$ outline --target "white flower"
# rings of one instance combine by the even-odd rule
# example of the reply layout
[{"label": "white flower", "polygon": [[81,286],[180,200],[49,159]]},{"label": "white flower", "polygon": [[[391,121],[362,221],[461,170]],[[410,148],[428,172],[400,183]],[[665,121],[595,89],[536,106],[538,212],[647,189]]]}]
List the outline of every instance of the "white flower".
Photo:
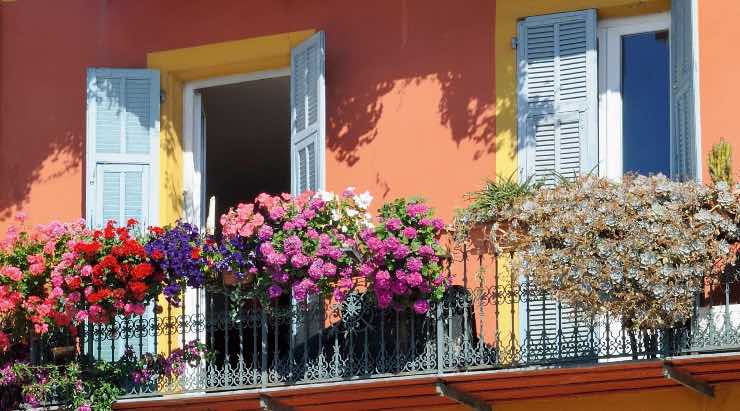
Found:
[{"label": "white flower", "polygon": [[332,220],[337,221],[338,221],[341,219],[341,215],[339,211],[335,209],[331,211],[331,214]]},{"label": "white flower", "polygon": [[362,193],[353,197],[353,199],[357,205],[360,209],[366,210],[368,209],[371,202],[372,202],[373,198],[369,191],[366,191]]},{"label": "white flower", "polygon": [[334,200],[337,196],[333,193],[328,191],[322,190],[318,190],[315,195],[315,197],[319,198],[324,201],[327,202]]},{"label": "white flower", "polygon": [[352,208],[348,208],[346,211],[347,216],[351,217],[355,217],[355,216],[359,215],[359,211],[355,209]]}]

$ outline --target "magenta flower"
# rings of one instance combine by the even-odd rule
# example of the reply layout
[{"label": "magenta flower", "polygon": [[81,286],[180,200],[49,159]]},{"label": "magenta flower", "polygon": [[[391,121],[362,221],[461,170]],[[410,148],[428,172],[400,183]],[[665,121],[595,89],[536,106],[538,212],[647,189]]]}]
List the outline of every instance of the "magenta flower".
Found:
[{"label": "magenta flower", "polygon": [[399,230],[401,228],[402,224],[401,220],[398,218],[394,217],[394,218],[389,219],[385,222],[385,226],[388,230],[395,231]]},{"label": "magenta flower", "polygon": [[281,286],[280,286],[276,284],[273,284],[267,289],[269,298],[274,300],[275,299],[279,298],[282,294],[283,291]]},{"label": "magenta flower", "polygon": [[293,267],[298,268],[302,268],[308,265],[310,261],[308,257],[303,254],[299,253],[294,255],[293,255],[290,260]]},{"label": "magenta flower", "polygon": [[410,239],[411,239],[415,238],[417,233],[415,228],[408,226],[410,227],[407,227],[402,230],[402,234],[405,238]]},{"label": "magenta flower", "polygon": [[413,306],[414,310],[417,314],[424,314],[428,312],[430,308],[429,302],[425,299],[419,299],[414,302]]}]

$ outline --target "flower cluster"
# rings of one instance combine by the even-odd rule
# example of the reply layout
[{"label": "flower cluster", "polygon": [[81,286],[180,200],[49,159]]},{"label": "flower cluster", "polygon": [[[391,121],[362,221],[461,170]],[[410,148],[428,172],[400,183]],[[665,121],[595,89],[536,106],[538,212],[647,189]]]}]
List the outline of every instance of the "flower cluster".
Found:
[{"label": "flower cluster", "polygon": [[271,299],[277,299],[284,295],[292,295],[297,301],[304,302],[312,295],[333,293],[336,299],[341,300],[352,287],[357,261],[352,252],[360,230],[368,226],[369,222],[368,206],[372,198],[367,193],[357,194],[350,188],[340,195],[326,192],[313,193],[307,192],[295,197],[288,194],[277,196],[260,194],[252,204],[240,204],[221,217],[224,239],[220,246],[220,260],[215,263],[218,271],[235,273],[237,277]]},{"label": "flower cluster", "polygon": [[164,279],[165,285],[163,291],[166,298],[175,305],[179,305],[179,300],[185,287],[199,288],[205,285],[208,266],[203,252],[206,241],[201,235],[197,226],[179,220],[173,227],[162,228],[158,227],[149,227],[151,237],[145,246],[147,252],[153,264],[166,275]]},{"label": "flower cluster", "polygon": [[117,314],[129,315],[134,314],[139,315],[143,314],[146,303],[156,297],[160,291],[163,274],[157,267],[150,262],[144,244],[130,233],[138,223],[133,219],[128,221],[126,226],[116,226],[114,221],[109,221],[103,230],[95,230],[90,238],[79,241],[71,248],[78,257],[74,265],[67,270],[75,276],[75,286],[79,283],[88,307],[77,313],[77,320],[89,319],[93,322],[104,323],[108,322]]},{"label": "flower cluster", "polygon": [[736,263],[731,244],[739,241],[740,204],[738,192],[731,192],[725,183],[710,187],[691,182],[674,182],[661,175],[649,177],[630,175],[618,182],[592,177],[581,177],[574,182],[536,189],[533,195],[497,212],[499,218],[508,228],[504,233],[494,230],[496,243],[508,245],[514,254],[511,264],[515,273],[529,277],[533,283],[561,300],[595,314],[606,313],[623,320],[625,326],[634,329],[655,329],[681,324],[691,315],[695,294],[703,288],[706,279],[716,276],[726,265]]},{"label": "flower cluster", "polygon": [[429,310],[429,300],[440,300],[449,282],[448,274],[444,273],[441,262],[444,252],[438,241],[445,224],[439,219],[434,217],[431,209],[421,201],[400,199],[384,205],[380,210],[378,218],[379,224],[376,228],[364,230],[361,235],[363,250],[366,257],[359,268],[360,273],[370,279],[379,307],[384,308],[393,305],[411,305],[416,313],[423,314]]},{"label": "flower cluster", "polygon": [[126,367],[130,380],[135,386],[146,385],[158,379],[163,379],[171,382],[180,377],[186,370],[187,366],[196,367],[208,358],[212,354],[206,349],[205,345],[197,341],[190,341],[183,347],[172,350],[170,355],[145,353],[137,359],[133,350],[129,346],[119,362],[126,363]]},{"label": "flower cluster", "polygon": [[27,328],[44,335],[51,327],[67,328],[75,319],[81,298],[82,284],[79,274],[70,273],[66,270],[74,265],[78,255],[73,250],[80,237],[88,233],[82,220],[68,225],[55,221],[48,224],[27,228],[24,223],[25,215],[21,214],[15,218],[20,222],[20,227],[10,226],[5,238],[0,244],[0,354],[9,350],[11,339],[8,330],[14,330],[13,340],[24,340],[28,335]]}]

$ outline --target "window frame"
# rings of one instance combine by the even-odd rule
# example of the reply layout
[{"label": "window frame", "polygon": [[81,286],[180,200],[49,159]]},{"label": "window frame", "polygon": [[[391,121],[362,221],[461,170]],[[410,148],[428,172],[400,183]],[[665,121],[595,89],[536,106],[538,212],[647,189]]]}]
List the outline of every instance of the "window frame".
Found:
[{"label": "window frame", "polygon": [[[654,14],[631,17],[608,19],[597,21],[598,66],[598,114],[599,176],[619,180],[623,177],[623,118],[621,89],[622,71],[622,63],[621,36],[654,31],[669,31],[670,37],[671,23],[671,12],[663,12]],[[669,60],[671,51],[669,48]]]}]

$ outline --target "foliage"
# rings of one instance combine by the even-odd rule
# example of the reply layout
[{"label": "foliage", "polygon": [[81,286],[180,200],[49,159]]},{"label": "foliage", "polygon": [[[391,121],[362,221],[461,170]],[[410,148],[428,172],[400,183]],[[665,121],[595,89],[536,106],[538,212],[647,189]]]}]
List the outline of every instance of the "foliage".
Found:
[{"label": "foliage", "polygon": [[360,267],[360,273],[369,279],[379,307],[384,308],[393,304],[398,307],[412,306],[416,313],[423,314],[429,310],[429,300],[440,301],[449,283],[448,275],[444,273],[441,258],[445,253],[438,241],[445,224],[441,220],[434,217],[432,210],[420,200],[409,200],[399,199],[384,205],[379,211],[379,225],[374,229],[364,230],[362,234],[363,263]]},{"label": "foliage", "polygon": [[212,355],[202,344],[193,341],[180,348],[173,350],[169,356],[145,354],[137,358],[131,348],[127,348],[122,357],[115,362],[89,361],[86,357],[67,364],[34,366],[21,362],[8,362],[0,367],[0,391],[16,393],[15,397],[3,397],[1,405],[6,408],[13,408],[23,404],[33,407],[56,402],[69,409],[78,411],[103,410],[110,410],[114,402],[129,389],[175,380],[183,374],[188,366],[196,367]]},{"label": "foliage", "polygon": [[709,173],[713,183],[716,185],[720,182],[724,182],[731,187],[734,185],[734,179],[732,173],[732,147],[722,138],[720,142],[714,145],[708,155],[708,165]]},{"label": "foliage", "polygon": [[499,176],[497,180],[488,179],[481,190],[468,193],[464,196],[470,203],[466,208],[457,210],[453,223],[455,238],[458,242],[466,240],[473,226],[484,224],[491,224],[499,220],[498,212],[511,206],[522,199],[531,196],[534,190],[538,188],[539,184],[533,182],[531,178],[521,183],[513,174],[505,178]]},{"label": "foliage", "polygon": [[731,192],[725,183],[711,188],[692,182],[674,182],[661,175],[651,177],[628,175],[619,183],[591,176],[578,178],[574,183],[536,189],[531,198],[494,211],[500,221],[505,221],[510,228],[504,233],[495,233],[496,244],[515,244],[511,264],[515,273],[527,276],[537,285],[561,300],[595,314],[608,313],[623,320],[625,326],[635,329],[655,329],[681,324],[691,315],[695,293],[702,289],[706,276],[715,275],[735,259],[726,260],[732,243],[738,242],[740,211],[737,192]]}]

